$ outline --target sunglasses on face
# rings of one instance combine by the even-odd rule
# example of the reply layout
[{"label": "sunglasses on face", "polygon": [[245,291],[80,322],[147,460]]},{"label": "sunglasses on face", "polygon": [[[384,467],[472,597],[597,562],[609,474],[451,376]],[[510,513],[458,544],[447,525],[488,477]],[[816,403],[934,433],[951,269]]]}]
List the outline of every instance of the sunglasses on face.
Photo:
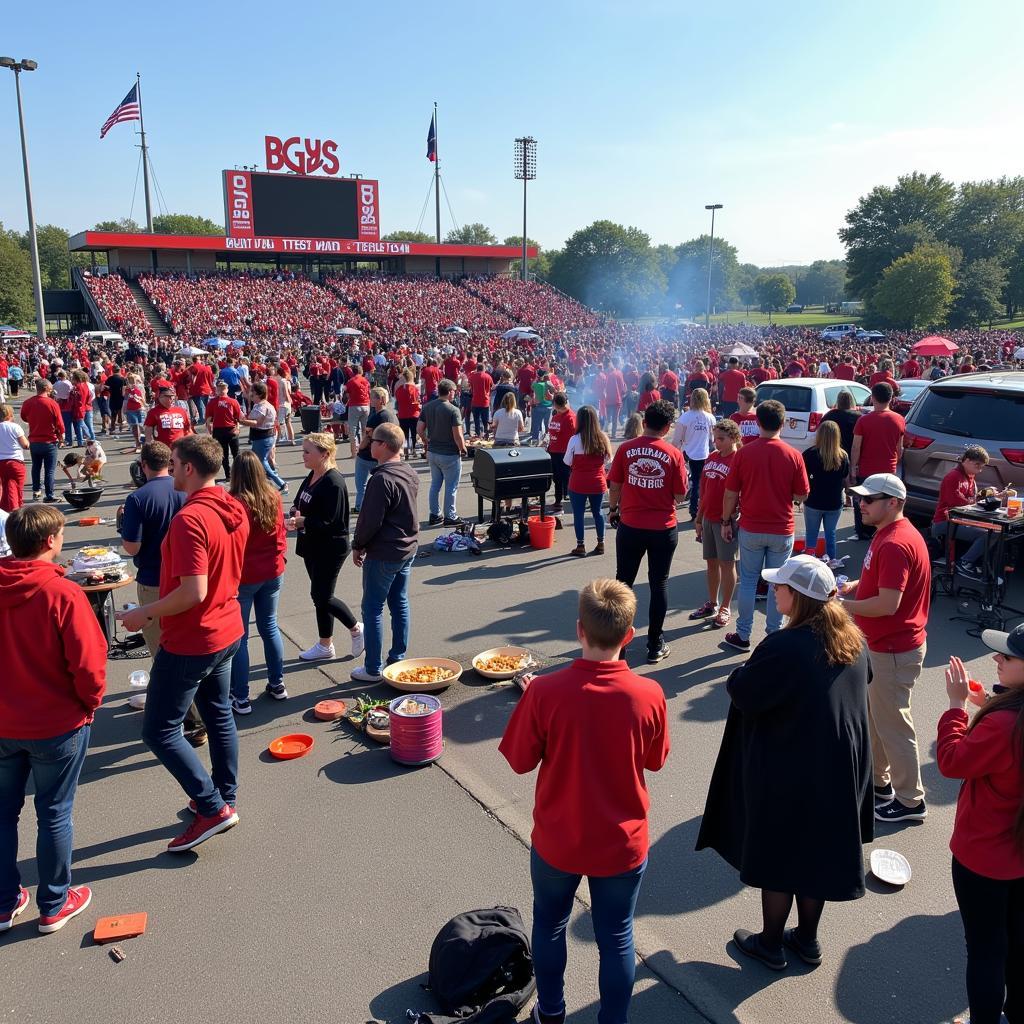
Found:
[{"label": "sunglasses on face", "polygon": [[886,495],[875,494],[877,495],[859,496],[860,503],[870,505],[879,500],[886,500],[890,497]]}]

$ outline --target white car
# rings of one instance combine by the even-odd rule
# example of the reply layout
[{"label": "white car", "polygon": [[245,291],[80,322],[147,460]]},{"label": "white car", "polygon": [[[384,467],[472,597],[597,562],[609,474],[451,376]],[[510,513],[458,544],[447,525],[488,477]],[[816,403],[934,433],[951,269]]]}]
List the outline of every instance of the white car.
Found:
[{"label": "white car", "polygon": [[820,338],[824,340],[838,340],[856,334],[857,330],[857,325],[849,323],[845,324],[836,324],[827,326],[821,331]]},{"label": "white car", "polygon": [[817,429],[824,415],[835,406],[839,393],[844,390],[851,392],[856,406],[870,409],[870,388],[855,382],[826,378],[802,377],[768,380],[756,386],[757,401],[774,400],[781,402],[786,409],[781,438],[800,452],[814,445]]}]

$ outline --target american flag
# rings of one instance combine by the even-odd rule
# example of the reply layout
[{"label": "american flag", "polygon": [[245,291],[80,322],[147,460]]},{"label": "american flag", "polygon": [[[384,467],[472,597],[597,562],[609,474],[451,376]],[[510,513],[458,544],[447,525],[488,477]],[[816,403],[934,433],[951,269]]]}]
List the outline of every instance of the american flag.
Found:
[{"label": "american flag", "polygon": [[138,96],[138,83],[129,92],[104,123],[101,129],[100,138],[103,139],[107,133],[115,124],[128,121],[141,120],[140,106]]}]

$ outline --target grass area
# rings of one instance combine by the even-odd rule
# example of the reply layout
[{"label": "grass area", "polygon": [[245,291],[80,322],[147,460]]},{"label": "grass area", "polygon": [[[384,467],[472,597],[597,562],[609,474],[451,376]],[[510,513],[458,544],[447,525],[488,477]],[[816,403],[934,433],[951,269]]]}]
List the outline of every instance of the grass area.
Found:
[{"label": "grass area", "polygon": [[[808,326],[822,327],[836,323],[859,323],[861,318],[857,315],[826,313],[819,307],[805,307],[804,312],[791,314],[783,312],[774,313],[769,316],[754,310],[749,311],[739,310],[713,314],[710,318],[711,324],[744,324],[754,326],[765,326],[769,324],[791,327]],[[698,321],[703,323],[703,317],[693,317]]]}]

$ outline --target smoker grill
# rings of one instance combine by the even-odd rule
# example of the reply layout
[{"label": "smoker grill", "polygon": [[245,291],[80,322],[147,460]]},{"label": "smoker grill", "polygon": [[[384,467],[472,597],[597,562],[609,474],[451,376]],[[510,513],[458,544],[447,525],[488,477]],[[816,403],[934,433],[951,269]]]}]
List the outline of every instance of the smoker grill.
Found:
[{"label": "smoker grill", "polygon": [[478,521],[484,521],[484,500],[492,501],[491,521],[498,519],[499,502],[508,499],[521,499],[525,517],[530,497],[540,498],[541,516],[545,516],[545,496],[552,483],[552,469],[550,456],[542,448],[476,448],[471,477],[478,500]]}]

